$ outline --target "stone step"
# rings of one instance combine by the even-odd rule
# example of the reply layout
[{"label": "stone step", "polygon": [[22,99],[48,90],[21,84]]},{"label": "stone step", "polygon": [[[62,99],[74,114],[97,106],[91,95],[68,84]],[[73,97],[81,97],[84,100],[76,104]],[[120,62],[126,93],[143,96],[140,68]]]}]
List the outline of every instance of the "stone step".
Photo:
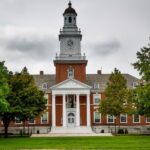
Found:
[{"label": "stone step", "polygon": [[60,134],[61,133],[57,134],[59,133],[51,133],[47,134],[32,134],[31,138],[32,137],[73,137],[84,136],[82,137],[91,136],[114,136],[110,133],[98,133],[100,134],[92,133],[81,133],[83,134],[79,133],[78,134],[76,133],[77,134],[74,133],[70,134],[72,133],[69,134],[69,133],[62,134],[64,133]]},{"label": "stone step", "polygon": [[70,134],[74,134],[72,133],[77,134],[90,134],[91,133],[92,135],[93,132],[91,127],[53,127],[55,128],[51,128],[50,134],[54,134],[58,133],[63,134],[68,134],[66,133]]}]

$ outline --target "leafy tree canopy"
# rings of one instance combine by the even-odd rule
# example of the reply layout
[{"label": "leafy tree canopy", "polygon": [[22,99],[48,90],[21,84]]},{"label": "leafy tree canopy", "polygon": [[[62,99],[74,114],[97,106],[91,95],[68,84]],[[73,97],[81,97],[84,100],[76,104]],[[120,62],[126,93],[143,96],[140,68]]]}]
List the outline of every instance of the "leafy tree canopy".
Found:
[{"label": "leafy tree canopy", "polygon": [[3,113],[4,111],[8,111],[9,107],[9,104],[6,99],[7,95],[9,92],[8,77],[8,71],[6,67],[4,66],[4,62],[0,62],[0,113]]},{"label": "leafy tree canopy", "polygon": [[134,68],[138,70],[139,72],[139,73],[145,81],[150,82],[150,44],[148,44],[148,47],[145,47],[141,48],[141,51],[138,51],[137,54],[137,62],[133,63]]},{"label": "leafy tree canopy", "polygon": [[[132,91],[128,91],[127,88],[126,84],[127,84],[126,80],[122,75],[120,71],[115,68],[111,75],[110,75],[105,92],[106,98],[100,102],[100,105],[99,110],[102,114],[103,115],[109,114],[115,116],[120,116],[120,114],[125,113],[130,113],[133,107],[132,104],[131,99],[132,101],[131,95],[133,94],[128,95],[128,93],[132,93],[130,92]],[[130,110],[129,108],[130,105]]]}]

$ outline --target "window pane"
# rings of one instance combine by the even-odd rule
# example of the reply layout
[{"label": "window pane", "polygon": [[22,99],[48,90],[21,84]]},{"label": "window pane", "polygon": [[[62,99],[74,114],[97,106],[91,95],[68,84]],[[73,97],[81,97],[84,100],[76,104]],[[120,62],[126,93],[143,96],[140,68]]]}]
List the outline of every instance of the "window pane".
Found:
[{"label": "window pane", "polygon": [[108,115],[108,123],[114,123],[114,117],[112,115]]},{"label": "window pane", "polygon": [[146,120],[147,123],[150,123],[150,117],[147,117]]},{"label": "window pane", "polygon": [[94,119],[95,123],[99,123],[100,121],[100,113],[98,112],[93,112],[95,113],[94,116],[95,118]]},{"label": "window pane", "polygon": [[100,102],[100,94],[95,94],[94,97],[94,104],[99,104]]},{"label": "window pane", "polygon": [[47,112],[43,114],[41,118],[42,124],[47,124],[48,122],[48,113]]},{"label": "window pane", "polygon": [[21,122],[20,118],[19,117],[15,117],[15,123],[16,123],[20,124]]},{"label": "window pane", "polygon": [[120,122],[122,123],[126,123],[127,121],[127,116],[122,114],[120,117]]},{"label": "window pane", "polygon": [[34,117],[30,117],[29,119],[29,123],[34,124],[35,118]]},{"label": "window pane", "polygon": [[140,121],[139,115],[137,114],[135,114],[134,117],[134,123],[137,123],[135,122],[139,123]]}]

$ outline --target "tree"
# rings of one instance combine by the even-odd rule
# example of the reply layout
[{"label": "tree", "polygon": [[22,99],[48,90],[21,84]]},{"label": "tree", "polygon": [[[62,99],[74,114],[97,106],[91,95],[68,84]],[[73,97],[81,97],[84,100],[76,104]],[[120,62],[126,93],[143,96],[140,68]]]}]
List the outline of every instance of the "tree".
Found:
[{"label": "tree", "polygon": [[148,44],[148,47],[145,47],[141,48],[141,51],[138,51],[137,54],[137,60],[138,58],[137,62],[133,63],[134,68],[138,70],[140,75],[141,75],[143,80],[145,80],[145,81],[150,83],[150,44]]},{"label": "tree", "polygon": [[[102,115],[106,115],[108,114],[114,116],[116,118],[116,117],[120,118],[120,114],[131,113],[133,106],[131,101],[132,99],[132,95],[130,90],[128,90],[126,84],[127,86],[126,80],[122,75],[120,71],[115,68],[111,75],[110,76],[108,81],[107,86],[105,90],[105,94],[106,98],[100,102],[99,109],[99,110]],[[129,94],[130,92],[130,96]],[[116,119],[114,120],[116,121]],[[114,123],[116,124],[116,122]]]},{"label": "tree", "polygon": [[0,62],[0,113],[1,113],[8,110],[9,105],[6,99],[7,95],[9,92],[8,77],[8,71],[6,67],[4,65],[4,61],[2,62]]},{"label": "tree", "polygon": [[10,82],[11,91],[7,98],[7,102],[8,101],[10,105],[10,109],[3,114],[2,118],[5,129],[5,137],[7,137],[7,133],[8,127],[11,121],[15,119],[15,117],[20,117],[18,118],[24,122],[29,118],[29,117],[34,116],[34,117],[40,114],[46,107],[46,100],[44,97],[44,93],[37,88],[34,82],[34,80],[32,76],[30,75],[29,74],[26,67],[20,72],[22,73],[15,73],[13,76],[11,73],[10,78]]},{"label": "tree", "polygon": [[134,63],[133,64],[134,68],[138,70],[140,75],[142,76],[142,81],[143,83],[139,85],[139,86],[136,90],[137,100],[136,102],[138,113],[142,115],[149,116],[150,116],[150,44],[148,44],[148,47],[145,47],[141,48],[141,51],[138,51],[137,54],[137,61]]}]

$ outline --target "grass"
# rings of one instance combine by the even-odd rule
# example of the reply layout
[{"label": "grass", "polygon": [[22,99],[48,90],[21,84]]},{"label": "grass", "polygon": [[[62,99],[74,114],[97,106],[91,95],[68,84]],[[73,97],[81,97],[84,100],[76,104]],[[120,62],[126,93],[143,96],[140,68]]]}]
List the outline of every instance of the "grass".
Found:
[{"label": "grass", "polygon": [[2,138],[0,138],[0,150],[11,150],[30,149],[67,149],[72,150],[70,149],[79,150],[90,149],[90,150],[94,149],[103,150],[150,150],[150,136],[115,136],[113,137],[59,137],[39,138],[31,138],[23,137],[17,138],[15,137],[6,139]]}]

